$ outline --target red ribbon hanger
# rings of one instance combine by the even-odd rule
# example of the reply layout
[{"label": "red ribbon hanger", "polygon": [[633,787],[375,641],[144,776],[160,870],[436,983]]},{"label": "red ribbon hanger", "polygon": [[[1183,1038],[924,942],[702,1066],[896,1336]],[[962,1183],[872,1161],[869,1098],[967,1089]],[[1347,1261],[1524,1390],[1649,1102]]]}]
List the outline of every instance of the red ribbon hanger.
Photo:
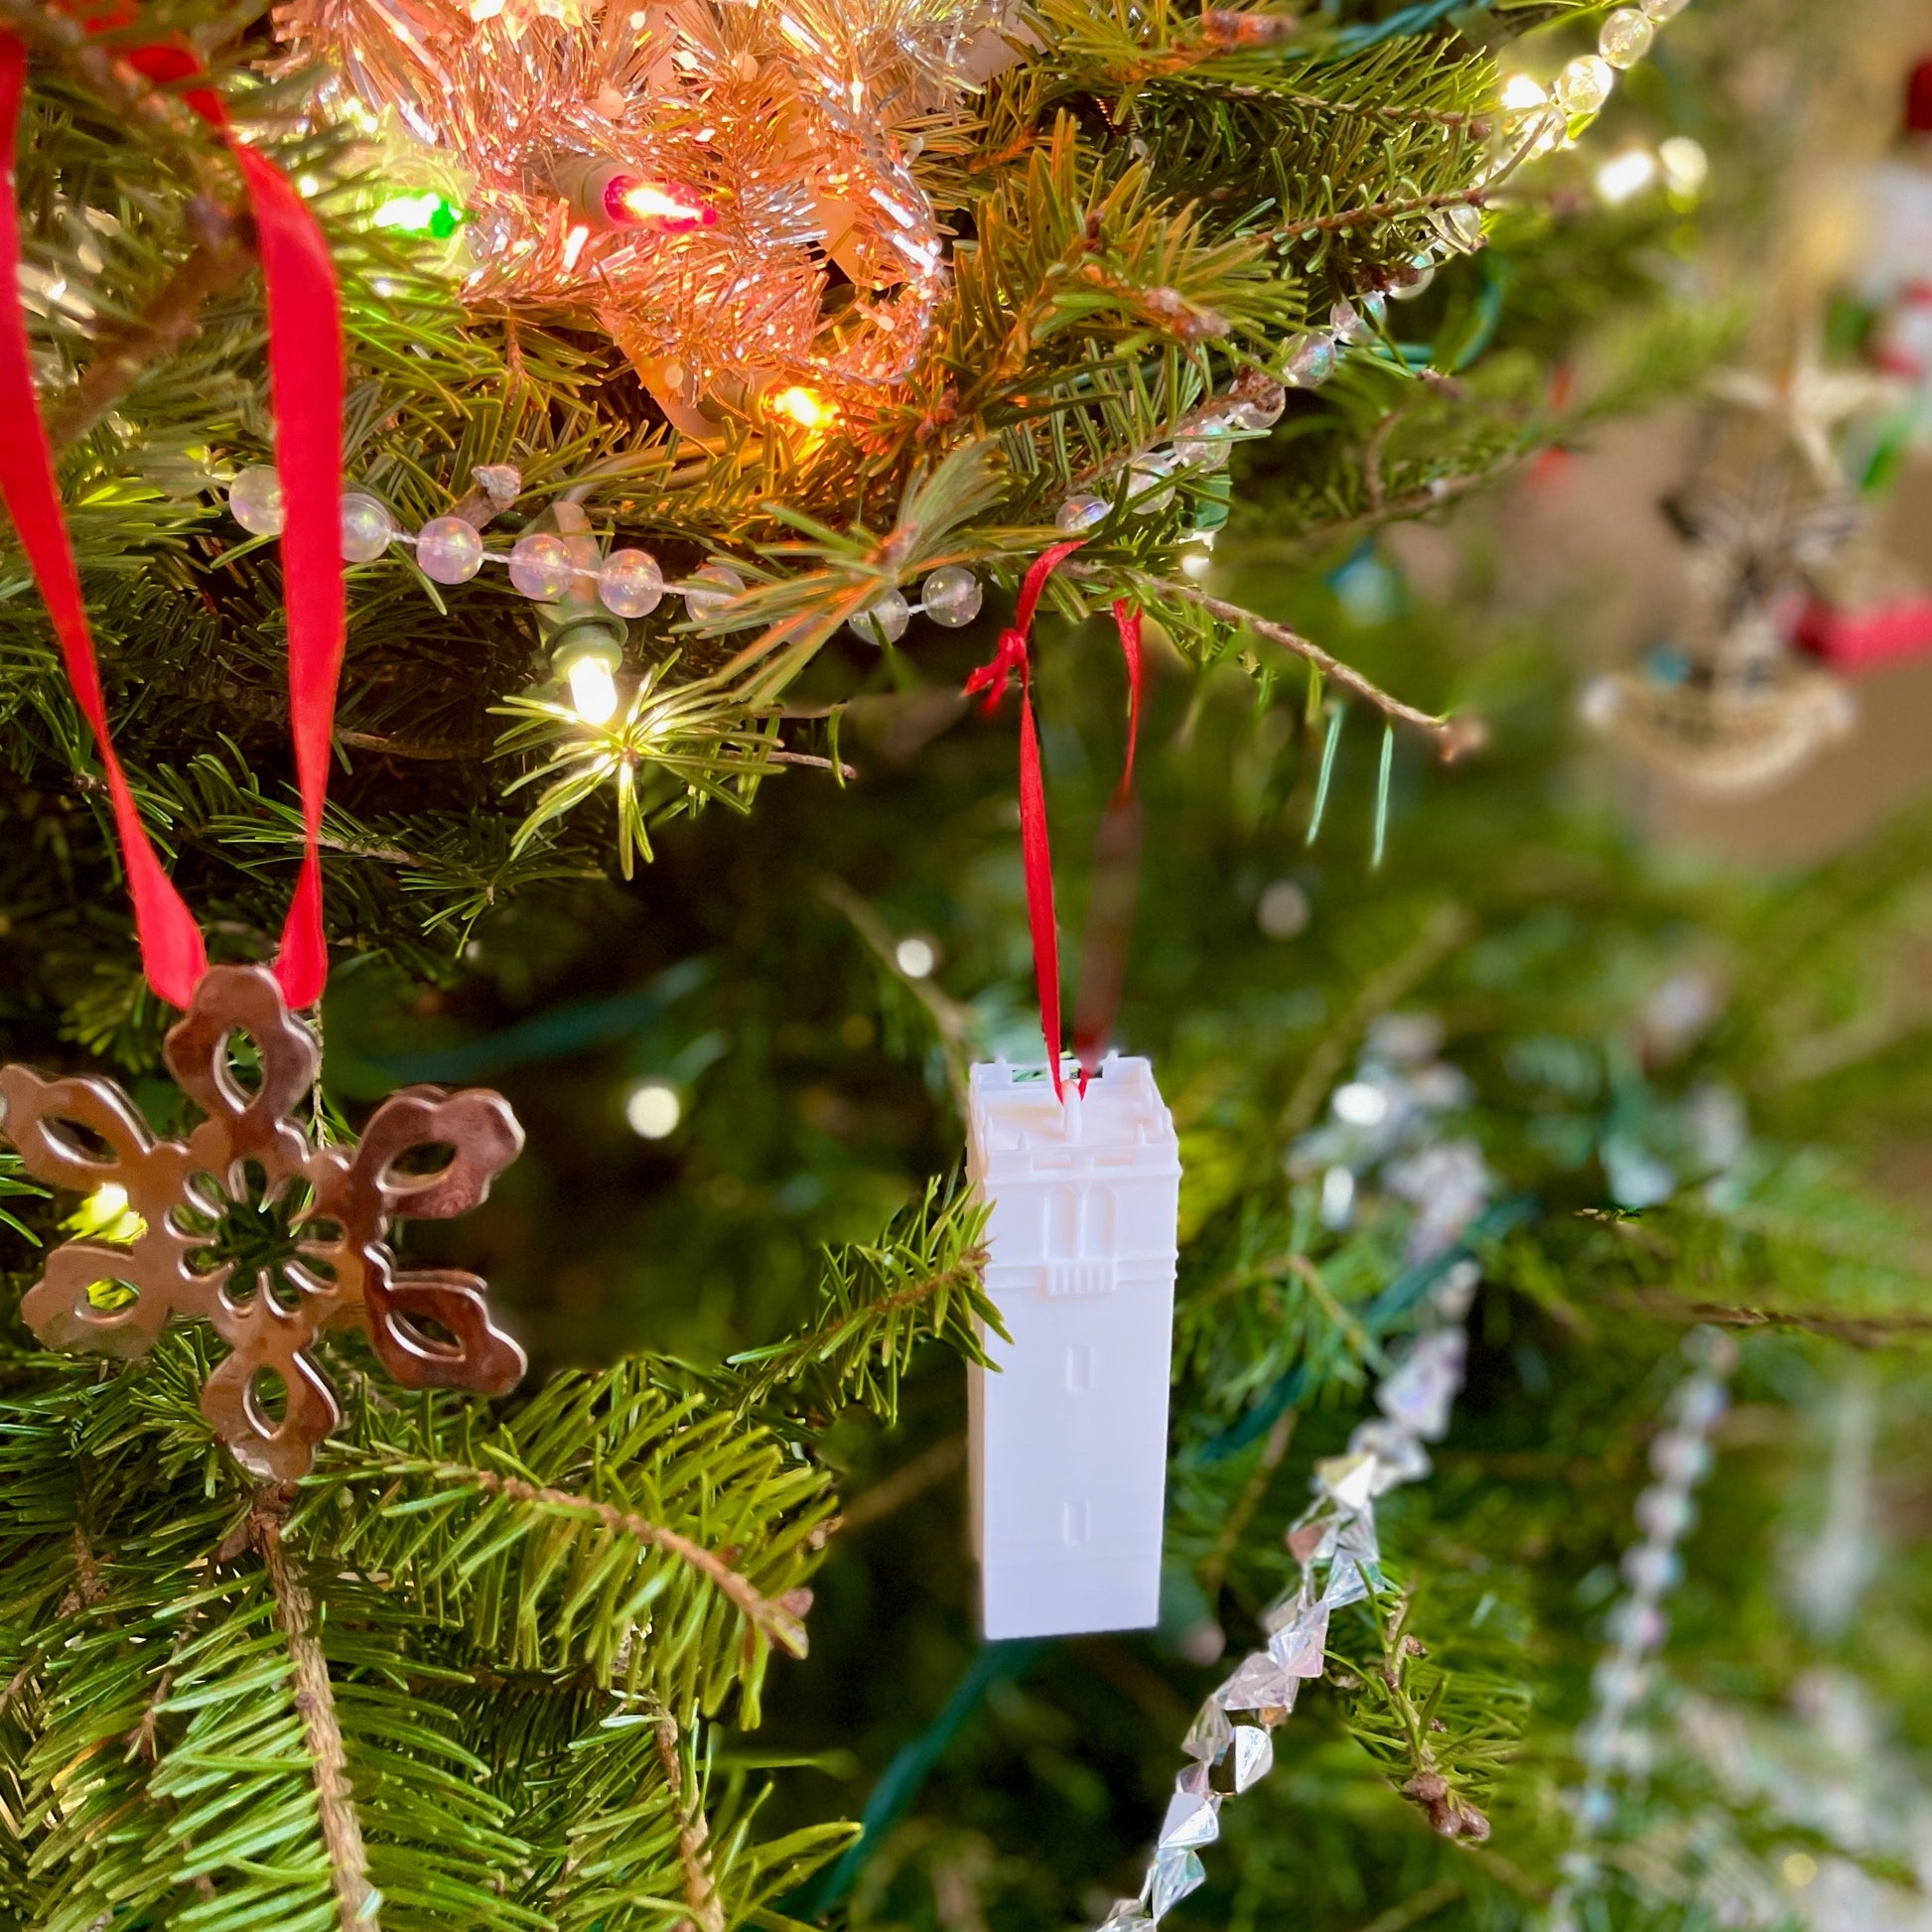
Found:
[{"label": "red ribbon hanger", "polygon": [[[266,285],[271,392],[277,424],[276,461],[287,512],[282,547],[287,608],[291,729],[304,827],[304,858],[273,969],[292,1008],[314,1005],[329,974],[319,845],[345,637],[341,518],[344,370],[340,307],[333,265],[315,217],[284,175],[237,138],[216,92],[198,85],[181,96],[225,144],[240,170],[256,228]],[[146,978],[162,999],[185,1009],[207,964],[198,923],[154,850],[111,739],[97,659],[35,386],[24,315],[17,302],[6,302],[0,344],[0,491],[48,608],[78,706],[96,737],[123,856]],[[11,292],[22,260],[14,152],[28,69],[26,49],[16,37],[0,31],[0,277]],[[185,46],[160,43],[132,50],[126,62],[156,85],[170,85],[203,71]],[[131,5],[85,19],[89,33],[129,25],[137,16]]]},{"label": "red ribbon hanger", "polygon": [[[1002,632],[993,658],[972,673],[964,688],[966,695],[985,694],[984,712],[992,714],[1016,675],[1020,686],[1020,814],[1029,918],[1047,1062],[1056,1098],[1063,1103],[1059,960],[1051,861],[1038,743],[1031,698],[1030,634],[1038,600],[1052,571],[1086,541],[1077,538],[1050,546],[1029,567],[1018,598],[1013,625]],[[1144,685],[1141,613],[1122,598],[1112,607],[1130,686],[1128,740],[1124,770],[1101,828],[1095,897],[1083,965],[1083,985],[1076,1035],[1080,1095],[1104,1053],[1121,990],[1139,840],[1139,810],[1134,788],[1134,769]]]}]

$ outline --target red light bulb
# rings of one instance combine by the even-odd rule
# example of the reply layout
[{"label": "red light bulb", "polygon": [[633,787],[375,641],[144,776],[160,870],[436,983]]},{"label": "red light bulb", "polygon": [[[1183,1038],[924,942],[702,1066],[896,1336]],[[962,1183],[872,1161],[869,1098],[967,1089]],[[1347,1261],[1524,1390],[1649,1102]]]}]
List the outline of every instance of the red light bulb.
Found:
[{"label": "red light bulb", "polygon": [[602,200],[604,212],[613,226],[641,227],[660,233],[680,234],[716,224],[718,211],[684,190],[672,189],[626,173],[613,173],[603,185]]}]

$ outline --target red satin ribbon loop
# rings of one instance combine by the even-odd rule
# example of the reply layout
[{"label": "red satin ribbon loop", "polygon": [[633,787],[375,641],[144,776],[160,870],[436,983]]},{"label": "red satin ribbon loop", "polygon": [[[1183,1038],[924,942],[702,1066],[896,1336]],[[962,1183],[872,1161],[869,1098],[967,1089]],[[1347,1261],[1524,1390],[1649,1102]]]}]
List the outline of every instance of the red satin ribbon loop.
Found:
[{"label": "red satin ribbon loop", "polygon": [[[1001,634],[993,658],[970,674],[963,691],[968,695],[987,694],[982,709],[990,715],[1017,676],[1020,690],[1020,822],[1029,919],[1046,1057],[1056,1099],[1064,1104],[1060,981],[1056,915],[1041,763],[1031,694],[1030,633],[1039,598],[1050,573],[1085,541],[1078,539],[1051,545],[1030,566],[1017,601],[1014,624]],[[1143,688],[1142,614],[1123,598],[1112,607],[1129,681],[1129,730],[1125,767],[1111,809],[1119,811],[1131,800]],[[1090,1070],[1083,1052],[1077,1073],[1077,1091],[1084,1097]]]},{"label": "red satin ribbon loop", "polygon": [[[241,173],[259,238],[267,294],[270,381],[278,429],[276,460],[287,511],[282,546],[288,614],[291,724],[304,826],[304,856],[274,970],[292,1007],[312,1006],[321,996],[328,970],[319,848],[345,621],[340,537],[341,456],[344,379],[340,303],[327,245],[309,209],[283,175],[234,136],[218,93],[204,85],[183,90],[182,98],[224,140]],[[50,614],[76,702],[96,737],[124,861],[146,977],[161,998],[185,1009],[207,966],[206,947],[191,910],[161,865],[112,743],[96,657],[35,383],[24,317],[17,302],[0,302],[0,489]],[[28,62],[21,41],[0,31],[0,283],[15,288],[21,250],[14,163]],[[127,53],[128,64],[157,84],[173,84],[202,71],[194,54],[179,42],[162,42]],[[138,17],[133,6],[117,6],[84,19],[89,33],[124,27]]]}]

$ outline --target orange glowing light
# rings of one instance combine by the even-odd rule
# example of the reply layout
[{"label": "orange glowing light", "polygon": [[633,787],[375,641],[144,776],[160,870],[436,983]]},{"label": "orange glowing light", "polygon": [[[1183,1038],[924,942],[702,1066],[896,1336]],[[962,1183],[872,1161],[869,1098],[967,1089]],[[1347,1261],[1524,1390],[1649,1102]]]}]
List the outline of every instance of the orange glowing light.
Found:
[{"label": "orange glowing light", "polygon": [[794,384],[769,397],[768,406],[772,413],[783,416],[808,431],[819,432],[830,426],[837,418],[837,409],[810,388]]},{"label": "orange glowing light", "polygon": [[654,184],[633,181],[622,184],[616,198],[627,222],[651,225],[665,232],[680,233],[715,224],[718,218],[716,209],[709,206],[684,200]]}]

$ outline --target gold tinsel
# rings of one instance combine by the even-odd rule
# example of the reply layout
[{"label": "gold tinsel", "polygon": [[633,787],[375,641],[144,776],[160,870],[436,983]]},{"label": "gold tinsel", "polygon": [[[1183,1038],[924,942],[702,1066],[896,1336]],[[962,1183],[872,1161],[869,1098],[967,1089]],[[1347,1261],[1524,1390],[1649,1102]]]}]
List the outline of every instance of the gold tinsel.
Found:
[{"label": "gold tinsel", "polygon": [[469,296],[480,303],[596,320],[623,347],[674,423],[701,435],[723,409],[748,409],[772,396],[799,421],[863,402],[917,366],[947,283],[943,230],[911,168],[911,131],[1014,58],[1001,0],[690,0],[671,5],[597,0],[292,0],[276,15],[291,67],[325,73],[318,110],[393,123],[468,177]]}]

